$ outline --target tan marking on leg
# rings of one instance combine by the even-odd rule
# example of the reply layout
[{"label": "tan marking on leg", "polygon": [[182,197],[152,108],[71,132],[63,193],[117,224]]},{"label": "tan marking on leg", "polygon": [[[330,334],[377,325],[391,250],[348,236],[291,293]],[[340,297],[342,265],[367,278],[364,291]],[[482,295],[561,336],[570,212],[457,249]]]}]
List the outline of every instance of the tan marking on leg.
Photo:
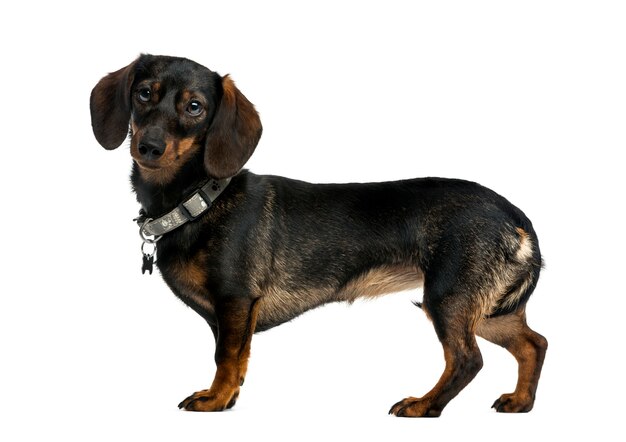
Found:
[{"label": "tan marking on leg", "polygon": [[445,363],[445,369],[436,385],[425,395],[421,398],[409,397],[397,403],[390,409],[389,413],[401,417],[438,417],[444,408],[476,375],[482,366],[482,357],[473,337],[470,342],[466,342],[466,335],[460,335],[453,341],[453,345],[443,343]]},{"label": "tan marking on leg", "polygon": [[518,363],[518,379],[514,393],[504,394],[494,403],[493,408],[500,412],[528,412],[533,408],[535,396],[548,343],[544,337],[530,329],[526,323],[524,308],[517,312],[509,315],[486,319],[480,323],[477,329],[477,334],[490,341],[507,349],[516,359]]},{"label": "tan marking on leg", "polygon": [[239,366],[238,370],[239,374],[239,385],[242,385],[246,375],[250,353],[252,337],[256,328],[260,307],[261,306],[260,299],[256,299],[251,308],[249,322],[246,331],[247,336],[243,346],[241,348],[239,354]]},{"label": "tan marking on leg", "polygon": [[217,369],[214,379],[210,388],[193,394],[182,402],[179,407],[191,411],[219,411],[233,407],[239,395],[240,387],[247,371],[252,336],[255,331],[260,302],[254,300],[249,311],[245,312],[232,311],[225,320],[225,329],[220,330],[220,335],[218,339],[218,352],[216,353]]}]

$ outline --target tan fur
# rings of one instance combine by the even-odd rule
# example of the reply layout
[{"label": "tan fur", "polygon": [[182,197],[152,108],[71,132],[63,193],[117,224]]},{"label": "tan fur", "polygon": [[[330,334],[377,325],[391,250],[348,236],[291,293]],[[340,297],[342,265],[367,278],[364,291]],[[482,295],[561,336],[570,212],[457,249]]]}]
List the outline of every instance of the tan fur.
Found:
[{"label": "tan fur", "polygon": [[[188,102],[193,96],[193,93],[187,90],[182,91],[182,92],[178,101],[179,105],[180,106],[182,106]],[[179,111],[181,111],[184,109],[181,109],[179,108]]]},{"label": "tan fur", "polygon": [[258,322],[260,327],[264,327],[270,324],[278,324],[290,319],[306,311],[326,303],[332,300],[333,292],[325,288],[321,288],[309,290],[287,290],[284,285],[277,283],[273,283],[260,288],[260,298],[259,302],[260,306]]},{"label": "tan fur", "polygon": [[179,265],[174,267],[174,277],[178,282],[191,289],[198,290],[203,290],[206,282],[206,273],[203,264],[204,259],[197,257],[196,259],[179,263]]},{"label": "tan fur", "polygon": [[187,261],[177,263],[177,265],[172,266],[168,279],[171,278],[173,283],[179,287],[183,295],[210,312],[214,312],[214,307],[209,300],[208,292],[206,288],[206,272],[204,268],[206,258],[200,254],[195,257]]},{"label": "tan fur", "polygon": [[[408,397],[392,406],[390,414],[407,417],[437,417],[448,402],[452,398],[473,379],[482,366],[482,358],[475,341],[467,342],[461,339],[456,342],[454,348],[443,342],[445,365],[444,371],[436,385],[426,394],[420,398]],[[449,389],[454,378],[461,375],[463,380],[455,386],[454,390]],[[462,355],[469,355],[469,359],[464,360]],[[459,352],[459,347],[464,351]],[[463,361],[464,365],[459,364]]]},{"label": "tan fur", "polygon": [[516,257],[520,262],[524,262],[532,257],[533,251],[532,242],[527,232],[526,232],[521,228],[517,227],[516,230],[519,235],[519,248],[517,252]]},{"label": "tan fur", "polygon": [[516,313],[511,315],[499,316],[485,319],[480,321],[476,329],[476,334],[491,342],[503,345],[509,341],[510,337],[520,335],[524,329],[524,324]]},{"label": "tan fur", "polygon": [[177,106],[177,110],[181,115],[186,111],[186,107],[193,98],[200,102],[204,105],[205,101],[202,96],[197,93],[188,90],[184,90],[181,94],[176,105]]},{"label": "tan fur", "polygon": [[237,332],[223,338],[225,350],[221,360],[217,363],[217,369],[214,379],[210,388],[193,394],[183,401],[180,406],[192,411],[212,411],[221,410],[232,407],[238,398],[240,389],[247,371],[252,336],[255,330],[259,311],[259,301],[252,303],[251,310],[240,315],[234,314],[229,317],[229,321],[234,321],[229,325],[236,328]]},{"label": "tan fur", "polygon": [[152,94],[152,101],[158,102],[160,98],[161,84],[161,82],[156,81],[158,82],[155,82],[150,85]]},{"label": "tan fur", "polygon": [[192,153],[196,151],[199,147],[199,145],[195,143],[195,138],[185,138],[180,140],[175,139],[168,143],[168,150],[170,147],[170,143],[172,148],[176,154],[176,159],[184,163],[186,158]]},{"label": "tan fur", "polygon": [[519,227],[516,230],[519,236],[518,241],[518,248],[515,257],[517,261],[517,269],[518,273],[525,273],[525,277],[521,281],[515,291],[508,294],[508,296],[500,301],[501,308],[512,308],[517,304],[520,298],[528,289],[532,281],[531,268],[531,261],[533,256],[534,250],[532,242],[528,233]]},{"label": "tan fur", "polygon": [[[324,287],[318,287],[307,290],[287,290],[284,284],[280,283],[280,278],[272,278],[271,282],[258,280],[260,300],[259,325],[277,322],[281,322],[282,318],[290,318],[294,316],[293,311],[300,313],[328,302],[339,301],[353,302],[359,298],[371,298],[385,294],[418,288],[423,284],[423,273],[415,267],[397,265],[399,266],[385,266],[373,269],[355,278],[342,288]],[[290,266],[283,260],[278,252],[273,260],[275,274],[288,278],[287,270]]]},{"label": "tan fur", "polygon": [[483,317],[491,315],[497,307],[504,308],[514,308],[529,287],[532,281],[532,260],[534,249],[529,234],[521,228],[515,227],[516,235],[511,233],[505,233],[503,239],[510,249],[512,257],[500,256],[492,256],[490,260],[492,267],[486,271],[481,269],[484,274],[482,284],[483,289],[478,297],[479,307],[474,319],[476,324]]},{"label": "tan fur", "polygon": [[545,338],[528,327],[524,308],[512,314],[486,319],[480,323],[477,329],[477,334],[491,342],[506,348],[516,359],[518,363],[518,380],[514,393],[504,394],[494,403],[494,408],[502,412],[529,412],[532,408],[539,379],[548,344]]},{"label": "tan fur", "polygon": [[361,297],[366,298],[373,298],[381,295],[419,288],[423,285],[423,274],[421,270],[416,267],[408,266],[399,265],[395,266],[384,266],[372,269],[350,281],[340,292],[338,298],[351,302]]}]

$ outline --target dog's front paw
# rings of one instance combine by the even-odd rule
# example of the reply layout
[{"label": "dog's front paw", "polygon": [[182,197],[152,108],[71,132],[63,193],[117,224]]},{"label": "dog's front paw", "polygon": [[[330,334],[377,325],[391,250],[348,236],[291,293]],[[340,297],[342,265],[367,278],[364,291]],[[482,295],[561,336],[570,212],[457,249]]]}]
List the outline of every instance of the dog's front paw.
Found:
[{"label": "dog's front paw", "polygon": [[500,398],[496,400],[492,406],[497,412],[514,413],[520,413],[529,412],[533,408],[534,402],[533,398],[529,395],[509,394],[503,394]]},{"label": "dog's front paw", "polygon": [[203,390],[195,393],[183,400],[178,406],[180,408],[189,411],[220,411],[231,408],[235,405],[239,393],[238,389],[231,392],[227,391],[215,392],[211,390]]},{"label": "dog's front paw", "polygon": [[409,397],[392,406],[388,413],[400,417],[439,417],[441,413],[441,409],[433,407],[431,402],[420,398]]}]

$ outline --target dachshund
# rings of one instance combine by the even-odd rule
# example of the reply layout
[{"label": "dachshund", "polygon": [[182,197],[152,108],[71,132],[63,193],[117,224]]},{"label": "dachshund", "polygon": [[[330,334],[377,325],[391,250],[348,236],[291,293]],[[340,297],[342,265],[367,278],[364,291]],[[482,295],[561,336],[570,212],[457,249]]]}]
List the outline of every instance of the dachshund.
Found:
[{"label": "dachshund", "polygon": [[186,58],[142,54],[127,66],[101,78],[90,95],[91,123],[96,140],[107,150],[118,148],[129,136],[132,161],[131,184],[142,209],[140,232],[145,241],[144,268],[152,269],[153,254],[160,273],[174,294],[206,320],[214,334],[216,371],[211,386],[184,399],[178,407],[194,411],[221,411],[234,406],[245,378],[253,334],[287,322],[306,311],[330,302],[357,300],[420,287],[424,290],[422,302],[416,302],[432,323],[444,350],[445,370],[434,387],[422,397],[407,397],[391,407],[389,414],[406,417],[435,417],[476,376],[483,364],[476,335],[507,349],[520,364],[515,391],[498,398],[492,406],[499,412],[527,412],[532,409],[548,341],[527,326],[525,306],[538,281],[542,262],[537,236],[527,216],[505,198],[476,183],[456,179],[424,178],[379,183],[315,184],[277,176],[256,175],[243,168],[258,144],[263,129],[256,108],[238,89],[229,75],[222,76]]}]

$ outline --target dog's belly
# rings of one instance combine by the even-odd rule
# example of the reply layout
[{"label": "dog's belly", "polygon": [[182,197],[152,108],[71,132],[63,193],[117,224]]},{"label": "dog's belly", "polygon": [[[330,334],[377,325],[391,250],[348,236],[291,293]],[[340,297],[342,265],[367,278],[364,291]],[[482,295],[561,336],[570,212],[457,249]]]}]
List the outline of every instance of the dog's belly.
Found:
[{"label": "dog's belly", "polygon": [[350,279],[344,284],[331,284],[314,287],[303,287],[288,289],[278,284],[269,287],[261,294],[259,315],[256,330],[261,331],[266,330],[293,319],[306,311],[327,303],[343,301],[352,302],[359,298],[371,298],[386,294],[419,288],[423,285],[423,273],[419,268],[409,265],[387,265],[373,268]]},{"label": "dog's belly", "polygon": [[361,297],[367,298],[371,298],[386,294],[419,288],[423,285],[423,273],[418,267],[407,265],[387,265],[374,268],[350,280],[339,292],[339,300],[351,302]]}]

